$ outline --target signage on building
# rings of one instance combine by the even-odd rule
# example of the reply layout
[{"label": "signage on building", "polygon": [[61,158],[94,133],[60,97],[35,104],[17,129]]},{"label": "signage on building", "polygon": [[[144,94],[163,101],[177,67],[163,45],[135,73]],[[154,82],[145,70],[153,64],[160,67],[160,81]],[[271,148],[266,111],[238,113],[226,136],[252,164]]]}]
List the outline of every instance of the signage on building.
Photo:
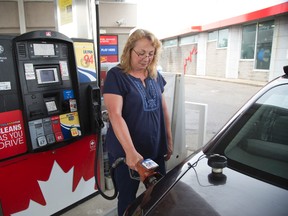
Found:
[{"label": "signage on building", "polygon": [[101,63],[108,62],[118,62],[118,36],[116,35],[100,35],[100,49]]}]

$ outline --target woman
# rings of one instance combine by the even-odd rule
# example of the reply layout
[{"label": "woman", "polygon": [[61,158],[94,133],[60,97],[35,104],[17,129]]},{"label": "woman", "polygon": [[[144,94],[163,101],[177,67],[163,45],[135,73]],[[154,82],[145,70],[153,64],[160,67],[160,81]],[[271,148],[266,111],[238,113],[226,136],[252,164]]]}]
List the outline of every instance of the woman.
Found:
[{"label": "woman", "polygon": [[110,164],[114,163],[117,158],[122,157],[126,157],[126,164],[122,164],[117,167],[115,171],[115,179],[116,185],[119,191],[118,202],[118,216],[122,215],[130,203],[134,201],[139,185],[139,181],[130,178],[128,167],[133,170],[137,171],[136,164],[144,159],[149,158],[153,160],[159,165],[158,172],[165,174],[165,160],[169,160],[172,153],[173,146],[170,121],[164,96],[162,96],[166,82],[160,73],[157,72],[156,68],[162,43],[151,32],[142,29],[138,29],[131,34],[127,41],[122,54],[120,64],[108,71],[105,81],[103,90],[104,102],[108,112],[110,124],[106,136],[105,141],[109,156]]}]

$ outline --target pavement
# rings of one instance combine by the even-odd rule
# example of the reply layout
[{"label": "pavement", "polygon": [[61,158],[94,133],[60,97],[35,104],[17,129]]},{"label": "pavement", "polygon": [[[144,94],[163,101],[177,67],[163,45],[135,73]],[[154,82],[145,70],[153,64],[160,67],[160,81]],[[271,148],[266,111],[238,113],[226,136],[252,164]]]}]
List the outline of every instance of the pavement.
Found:
[{"label": "pavement", "polygon": [[[57,215],[66,216],[117,216],[117,199],[112,200],[108,200],[104,198],[99,194],[97,195],[92,197],[88,199],[69,210],[61,214],[57,214]],[[141,183],[138,191],[137,196],[141,194],[145,189],[145,186]],[[104,193],[109,196],[112,196],[114,193],[114,189],[110,189],[112,190],[106,190]]]},{"label": "pavement", "polygon": [[[189,76],[185,76],[185,101],[203,104],[207,105],[206,138],[205,143],[210,140],[239,109],[257,92],[267,83],[261,82],[248,80],[234,79],[228,79],[211,77]],[[189,147],[189,140],[191,140],[191,135],[197,134],[197,119],[193,118],[189,118],[189,114],[186,118],[185,127],[186,125],[186,139],[188,142]],[[188,109],[190,108],[185,106],[185,114],[193,113],[193,111]]]},{"label": "pavement", "polygon": [[[232,115],[238,111],[244,103],[262,87],[267,83],[247,80],[231,79],[225,79],[221,78],[192,76],[186,75],[184,81],[185,87],[185,101],[207,104],[206,140],[205,142],[209,141],[224,125],[232,116]],[[117,199],[111,200],[106,200],[100,195],[93,196],[69,210],[57,215],[66,216],[117,216]],[[186,126],[185,131],[187,147],[189,148],[190,142],[194,139],[198,132],[197,127],[197,119],[193,118],[185,118],[186,122],[185,123]],[[141,194],[145,189],[144,185],[141,183],[137,194]],[[110,190],[106,190],[105,193],[110,196],[114,193],[114,189]],[[185,113],[191,111],[185,110]]]}]

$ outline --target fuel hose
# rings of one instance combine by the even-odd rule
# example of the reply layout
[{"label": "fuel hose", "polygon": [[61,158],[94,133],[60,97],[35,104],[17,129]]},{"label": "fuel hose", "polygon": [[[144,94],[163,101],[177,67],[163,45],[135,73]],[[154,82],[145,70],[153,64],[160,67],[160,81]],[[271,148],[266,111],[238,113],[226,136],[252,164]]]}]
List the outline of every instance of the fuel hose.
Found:
[{"label": "fuel hose", "polygon": [[[100,150],[99,152],[101,142],[99,137],[96,148],[94,171],[95,181],[97,188],[102,197],[108,200],[112,200],[116,198],[118,194],[118,191],[114,176],[114,172],[117,166],[121,163],[125,163],[125,158],[123,157],[118,158],[112,165],[109,172],[112,179],[112,181],[114,188],[114,194],[110,196],[109,196],[103,192],[98,181],[98,158],[100,158]],[[99,132],[99,133],[101,137],[101,129],[100,127]]]}]

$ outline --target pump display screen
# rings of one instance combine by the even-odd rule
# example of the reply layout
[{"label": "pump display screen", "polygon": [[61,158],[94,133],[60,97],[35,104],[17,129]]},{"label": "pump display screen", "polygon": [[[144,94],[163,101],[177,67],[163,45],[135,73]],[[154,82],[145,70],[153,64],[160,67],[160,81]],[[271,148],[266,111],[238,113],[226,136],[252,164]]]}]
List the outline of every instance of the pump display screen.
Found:
[{"label": "pump display screen", "polygon": [[36,56],[54,56],[55,54],[54,45],[52,44],[35,44],[37,43],[33,44],[33,49],[35,57]]},{"label": "pump display screen", "polygon": [[57,72],[57,68],[42,68],[40,69],[36,69],[37,78],[38,80],[38,84],[46,84],[55,83],[59,82],[59,80]]}]

